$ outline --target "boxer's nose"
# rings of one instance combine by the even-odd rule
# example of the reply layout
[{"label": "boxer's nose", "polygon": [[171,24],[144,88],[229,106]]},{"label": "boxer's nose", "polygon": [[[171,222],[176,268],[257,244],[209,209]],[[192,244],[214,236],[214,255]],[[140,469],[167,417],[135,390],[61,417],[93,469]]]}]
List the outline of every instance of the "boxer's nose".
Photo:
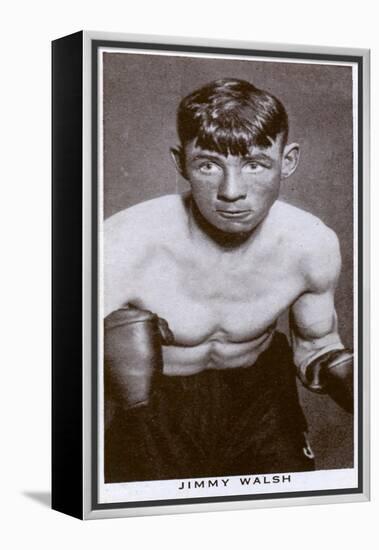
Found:
[{"label": "boxer's nose", "polygon": [[241,177],[241,175],[237,169],[230,169],[224,173],[223,179],[218,188],[218,199],[223,200],[229,202],[234,202],[241,199],[245,199],[247,194],[246,190],[246,186]]}]

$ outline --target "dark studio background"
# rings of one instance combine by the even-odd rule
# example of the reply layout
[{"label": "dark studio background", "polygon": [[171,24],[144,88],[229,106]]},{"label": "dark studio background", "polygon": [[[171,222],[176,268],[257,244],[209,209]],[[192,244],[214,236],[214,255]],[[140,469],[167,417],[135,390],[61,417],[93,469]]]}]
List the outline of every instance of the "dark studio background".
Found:
[{"label": "dark studio background", "polygon": [[[353,347],[353,192],[352,74],[350,67],[307,64],[178,57],[172,56],[104,53],[104,210],[105,218],[134,204],[162,195],[179,192],[188,188],[187,183],[179,178],[170,157],[170,147],[177,144],[176,127],[176,109],[181,98],[204,84],[217,78],[232,77],[245,79],[277,96],[285,104],[290,120],[290,140],[298,142],[301,148],[300,164],[294,175],[283,182],[281,198],[314,214],[335,230],[340,239],[343,265],[336,301],[340,332],[345,345]],[[314,395],[299,385],[300,397],[309,423],[311,444],[316,455],[317,469],[351,467],[353,463],[353,449],[352,442],[353,424],[351,416],[344,412],[327,397]],[[286,319],[281,319],[280,328],[286,331]]]}]

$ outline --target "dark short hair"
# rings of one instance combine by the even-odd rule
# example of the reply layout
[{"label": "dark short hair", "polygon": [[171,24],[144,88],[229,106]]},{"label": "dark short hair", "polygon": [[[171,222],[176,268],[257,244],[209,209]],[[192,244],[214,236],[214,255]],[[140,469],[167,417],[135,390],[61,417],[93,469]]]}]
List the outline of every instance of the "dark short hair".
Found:
[{"label": "dark short hair", "polygon": [[198,147],[217,152],[224,155],[246,155],[252,146],[269,147],[279,134],[283,134],[283,143],[286,143],[288,136],[288,116],[282,103],[273,95],[257,88],[247,81],[229,78],[214,81],[195,91],[183,99],[179,106],[177,116],[177,129],[182,146],[195,139]]}]

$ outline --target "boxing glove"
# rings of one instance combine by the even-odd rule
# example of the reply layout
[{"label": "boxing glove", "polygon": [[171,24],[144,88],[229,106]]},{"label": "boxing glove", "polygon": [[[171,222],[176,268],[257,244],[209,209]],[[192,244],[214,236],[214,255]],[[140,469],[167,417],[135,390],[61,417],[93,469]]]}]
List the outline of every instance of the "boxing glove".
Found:
[{"label": "boxing glove", "polygon": [[117,407],[126,410],[143,405],[148,403],[154,377],[159,376],[163,368],[161,344],[173,344],[173,335],[165,321],[149,311],[127,306],[121,308],[106,316],[104,323],[104,353],[105,365],[104,380],[106,401],[114,402]]},{"label": "boxing glove", "polygon": [[330,351],[318,357],[314,360],[306,367],[305,376],[302,380],[306,387],[312,391],[318,393],[327,393],[343,408],[348,412],[352,412],[354,403],[353,386],[353,350],[345,349]]}]

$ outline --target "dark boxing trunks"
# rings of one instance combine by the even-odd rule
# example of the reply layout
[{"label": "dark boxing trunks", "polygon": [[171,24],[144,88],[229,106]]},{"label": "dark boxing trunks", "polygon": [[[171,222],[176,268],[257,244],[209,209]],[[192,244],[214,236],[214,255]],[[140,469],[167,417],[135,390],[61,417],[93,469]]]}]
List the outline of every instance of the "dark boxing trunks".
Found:
[{"label": "dark boxing trunks", "polygon": [[221,370],[208,370],[191,376],[162,376],[154,388],[149,406],[134,409],[123,415],[116,414],[105,436],[105,483],[150,480],[174,479],[304,471],[314,470],[314,462],[304,450],[307,446],[304,434],[308,428],[298,400],[295,366],[292,361],[292,353],[284,334],[276,333],[270,346],[251,367]]}]

